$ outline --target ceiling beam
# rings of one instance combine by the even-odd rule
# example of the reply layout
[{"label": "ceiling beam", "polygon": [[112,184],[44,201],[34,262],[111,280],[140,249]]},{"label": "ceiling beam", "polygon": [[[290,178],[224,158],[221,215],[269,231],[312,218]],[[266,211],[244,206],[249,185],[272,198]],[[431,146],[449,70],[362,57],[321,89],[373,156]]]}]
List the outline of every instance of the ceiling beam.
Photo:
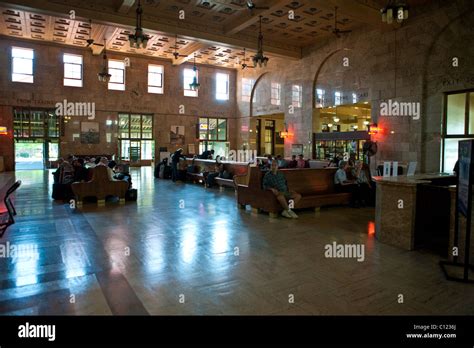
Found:
[{"label": "ceiling beam", "polygon": [[[246,47],[252,50],[257,50],[257,41],[255,37],[239,35],[226,35],[220,30],[210,29],[205,23],[198,25],[195,23],[180,21],[174,21],[161,18],[146,13],[141,23],[145,29],[145,33],[148,31],[167,35],[174,34],[190,40],[197,40],[203,42],[207,42],[212,45],[216,44],[233,48],[239,48]],[[109,11],[97,11],[96,9],[88,7],[78,7],[84,3],[77,2],[73,5],[70,3],[51,2],[46,0],[9,0],[4,2],[6,6],[20,10],[24,10],[43,14],[67,17],[71,10],[76,10],[76,18],[83,18],[84,22],[90,19],[96,23],[104,24],[121,27],[133,30],[135,23],[135,15],[118,13],[113,8]],[[302,52],[300,47],[291,45],[290,43],[278,41],[273,41],[265,39],[265,52],[276,57],[280,57],[290,59],[301,59]]]},{"label": "ceiling beam", "polygon": [[134,6],[136,0],[122,0],[120,4],[117,9],[117,12],[121,13],[125,13],[125,14],[129,12],[130,8]]},{"label": "ceiling beam", "polygon": [[186,57],[178,57],[178,59],[173,59],[172,62],[173,65],[180,65],[185,62],[189,59],[193,57],[194,53],[198,53],[201,50],[208,47],[209,45],[205,43],[199,42],[193,42],[195,43],[190,44],[182,50],[178,51],[179,53],[188,56]]},{"label": "ceiling beam", "polygon": [[338,6],[338,19],[342,18],[339,15],[345,15],[343,16],[362,23],[367,24],[372,26],[379,27],[382,22],[381,18],[380,9],[376,9],[368,4],[363,4],[353,0],[327,0],[325,1],[321,1],[321,6],[326,9],[334,11],[335,6]]},{"label": "ceiling beam", "polygon": [[269,14],[277,10],[281,9],[281,7],[286,5],[290,2],[287,0],[282,0],[276,1],[271,1],[261,2],[256,6],[261,7],[270,7],[266,10],[260,10],[256,9],[252,11],[252,13],[248,10],[224,27],[224,35],[232,35],[237,33],[243,30],[253,24],[258,22],[260,15],[264,16]]}]

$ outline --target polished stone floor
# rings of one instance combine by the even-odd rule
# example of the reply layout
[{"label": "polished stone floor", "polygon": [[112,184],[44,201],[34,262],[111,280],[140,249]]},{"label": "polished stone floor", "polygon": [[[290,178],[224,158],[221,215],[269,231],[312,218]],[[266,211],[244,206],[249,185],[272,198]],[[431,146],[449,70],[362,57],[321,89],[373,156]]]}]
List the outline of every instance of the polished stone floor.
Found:
[{"label": "polished stone floor", "polygon": [[[133,170],[133,182],[138,191],[138,202],[123,205],[111,202],[102,207],[86,203],[81,211],[71,209],[69,204],[51,201],[51,172],[37,170],[0,173],[0,189],[17,179],[24,181],[14,200],[18,211],[17,223],[10,228],[0,242],[5,245],[34,245],[39,257],[24,256],[0,258],[0,314],[8,315],[83,314],[151,315],[206,314],[295,315],[316,314],[474,314],[474,293],[473,286],[446,281],[438,265],[439,257],[427,251],[405,251],[377,242],[374,233],[374,208],[354,209],[346,207],[331,207],[316,214],[309,210],[299,212],[299,220],[270,219],[268,215],[237,209],[233,191],[228,189],[224,192],[191,184],[180,184],[154,179],[150,167]],[[365,244],[365,258],[362,263],[353,258],[325,258],[325,245],[334,243]]]}]

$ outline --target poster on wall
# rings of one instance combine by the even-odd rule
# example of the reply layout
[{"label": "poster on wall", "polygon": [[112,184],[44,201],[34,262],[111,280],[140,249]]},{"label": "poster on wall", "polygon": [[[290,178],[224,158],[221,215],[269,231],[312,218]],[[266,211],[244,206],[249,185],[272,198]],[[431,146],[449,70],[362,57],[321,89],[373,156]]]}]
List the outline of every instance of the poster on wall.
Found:
[{"label": "poster on wall", "polygon": [[303,154],[303,144],[292,144],[292,155],[296,155],[297,156],[301,154]]},{"label": "poster on wall", "polygon": [[185,135],[185,127],[183,126],[171,126],[170,135],[170,143],[174,145],[183,145],[185,141],[184,133]]},{"label": "poster on wall", "polygon": [[81,122],[81,143],[84,144],[98,144],[100,143],[99,130],[99,123],[97,122]]},{"label": "poster on wall", "polygon": [[459,152],[458,156],[459,160],[458,188],[457,199],[459,212],[460,212],[467,217],[469,212],[469,203],[471,196],[471,168],[473,164],[473,153],[472,149],[474,140],[459,141]]}]

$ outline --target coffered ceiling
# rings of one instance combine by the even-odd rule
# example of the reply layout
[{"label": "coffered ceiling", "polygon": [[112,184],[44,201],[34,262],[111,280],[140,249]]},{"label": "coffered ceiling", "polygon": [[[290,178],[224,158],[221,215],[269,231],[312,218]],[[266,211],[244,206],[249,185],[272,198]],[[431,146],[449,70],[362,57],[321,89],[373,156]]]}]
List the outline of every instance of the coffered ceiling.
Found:
[{"label": "coffered ceiling", "polygon": [[[196,62],[234,68],[239,66],[242,62],[244,46],[248,50],[247,60],[254,55],[257,44],[259,15],[262,15],[265,54],[293,59],[301,58],[301,48],[316,43],[329,37],[335,37],[332,32],[334,28],[334,7],[339,6],[337,25],[340,30],[354,29],[362,25],[380,26],[380,15],[379,10],[385,1],[375,0],[253,0],[256,6],[269,8],[248,10],[246,0],[142,0],[143,14],[142,26],[151,38],[146,49],[131,49],[128,40],[128,35],[134,31],[137,0],[12,0],[0,3],[0,34],[27,39],[55,42],[61,44],[85,47],[90,34],[97,45],[91,46],[95,54],[100,54],[105,37],[107,41],[107,49],[128,54],[139,54],[172,60],[176,65],[196,56]],[[175,48],[180,54],[188,56],[172,59]],[[71,19],[70,14],[74,10],[75,18]],[[291,10],[295,17],[290,16]]]}]

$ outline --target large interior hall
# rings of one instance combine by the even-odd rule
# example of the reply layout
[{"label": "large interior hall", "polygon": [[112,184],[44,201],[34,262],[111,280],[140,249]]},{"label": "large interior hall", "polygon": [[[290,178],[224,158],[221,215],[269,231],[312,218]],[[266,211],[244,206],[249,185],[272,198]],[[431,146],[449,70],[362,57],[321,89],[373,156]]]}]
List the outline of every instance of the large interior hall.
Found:
[{"label": "large interior hall", "polygon": [[0,0],[0,316],[91,315],[474,315],[474,237],[471,228],[474,151],[474,3],[470,0],[57,0]]}]

